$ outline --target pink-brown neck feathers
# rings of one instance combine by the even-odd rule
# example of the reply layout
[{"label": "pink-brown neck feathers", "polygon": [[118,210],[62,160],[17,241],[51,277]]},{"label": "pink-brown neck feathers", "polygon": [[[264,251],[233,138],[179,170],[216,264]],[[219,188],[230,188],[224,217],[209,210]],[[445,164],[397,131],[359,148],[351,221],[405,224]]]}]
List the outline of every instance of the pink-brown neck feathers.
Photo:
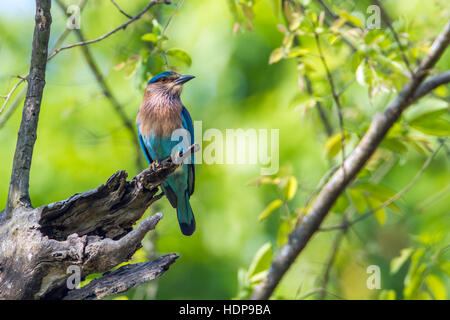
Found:
[{"label": "pink-brown neck feathers", "polygon": [[160,137],[166,137],[171,135],[174,130],[182,127],[182,121],[181,117],[182,105],[178,94],[174,94],[163,87],[155,84],[150,84],[146,89],[143,100],[138,113],[137,120],[139,123],[139,129],[142,135],[146,136],[150,136],[152,133]]}]

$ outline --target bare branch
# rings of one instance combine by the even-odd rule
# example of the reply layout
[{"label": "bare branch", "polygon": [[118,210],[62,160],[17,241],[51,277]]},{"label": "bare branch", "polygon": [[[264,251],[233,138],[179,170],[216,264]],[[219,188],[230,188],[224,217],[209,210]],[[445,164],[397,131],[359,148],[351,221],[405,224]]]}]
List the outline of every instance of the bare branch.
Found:
[{"label": "bare branch", "polygon": [[[35,209],[19,207],[14,210],[14,214],[11,218],[0,223],[0,289],[0,299],[60,299],[66,296],[68,290],[66,281],[69,276],[66,269],[71,266],[78,266],[82,277],[94,273],[103,273],[128,260],[141,246],[141,242],[145,235],[156,226],[163,215],[158,213],[143,221],[133,230],[133,226],[142,216],[150,204],[161,198],[162,193],[157,194],[158,186],[179,166],[169,157],[160,162],[154,162],[150,167],[139,174],[130,181],[126,181],[126,172],[122,171],[117,172],[103,185],[94,190],[74,195],[68,199]],[[132,271],[148,278],[158,276],[160,271],[148,265],[142,268],[136,266],[126,272],[128,278],[106,278],[105,281],[114,281],[113,286],[124,289],[131,287]],[[200,148],[195,144],[177,157],[184,159]],[[106,283],[102,282],[97,289],[100,296],[108,293],[99,289]],[[172,255],[172,263],[176,257]]]},{"label": "bare branch", "polygon": [[28,87],[16,147],[6,209],[6,217],[10,216],[12,209],[18,206],[30,206],[29,190],[29,177],[32,157],[35,141],[41,103],[45,82],[48,45],[50,34],[50,27],[52,20],[50,10],[51,4],[51,0],[36,0],[36,5],[35,26],[32,45],[32,49],[30,70],[28,78]]},{"label": "bare branch", "polygon": [[[321,5],[325,12],[327,16],[335,20],[338,19],[339,19],[340,16],[335,13],[327,6],[323,0],[317,0],[317,2]],[[358,28],[359,30],[359,27],[348,21],[347,21],[344,23],[348,26],[352,28]]]},{"label": "bare branch", "polygon": [[275,289],[281,279],[316,231],[332,206],[340,195],[363,167],[375,151],[389,130],[408,106],[415,101],[414,96],[417,90],[431,69],[440,58],[450,42],[450,23],[449,21],[442,31],[433,43],[430,50],[416,71],[395,100],[390,103],[384,112],[375,116],[368,130],[357,146],[347,158],[343,164],[345,171],[341,168],[332,176],[317,197],[315,202],[308,215],[303,219],[303,223],[296,227],[294,231],[290,234],[288,243],[282,247],[279,253],[274,259],[266,277],[252,294],[252,299],[268,299]]},{"label": "bare branch", "polygon": [[2,128],[20,104],[25,96],[26,92],[26,88],[22,89],[10,107],[7,109],[2,118],[0,118],[0,128]]},{"label": "bare branch", "polygon": [[420,86],[416,91],[413,99],[416,100],[420,99],[422,97],[438,87],[445,84],[450,83],[450,71],[445,72],[445,73],[431,77],[426,81],[420,85]]},{"label": "bare branch", "polygon": [[110,1],[114,4],[114,5],[119,11],[121,13],[125,16],[130,19],[134,18],[133,17],[124,12],[117,3],[113,0]]},{"label": "bare branch", "polygon": [[114,271],[105,273],[101,278],[92,281],[84,287],[76,290],[70,291],[64,299],[65,300],[95,300],[120,293],[124,292],[143,283],[157,278],[166,272],[169,267],[178,257],[178,255],[171,253],[158,258],[154,260],[136,264],[128,264]]},{"label": "bare branch", "polygon": [[125,23],[109,32],[97,38],[92,40],[84,41],[58,48],[47,59],[50,60],[61,51],[69,49],[74,47],[87,45],[102,41],[115,33],[121,30],[123,30],[129,25],[142,17],[142,15],[148,11],[152,7],[157,4],[168,3],[171,2],[166,1],[152,0],[146,5],[144,9]]}]

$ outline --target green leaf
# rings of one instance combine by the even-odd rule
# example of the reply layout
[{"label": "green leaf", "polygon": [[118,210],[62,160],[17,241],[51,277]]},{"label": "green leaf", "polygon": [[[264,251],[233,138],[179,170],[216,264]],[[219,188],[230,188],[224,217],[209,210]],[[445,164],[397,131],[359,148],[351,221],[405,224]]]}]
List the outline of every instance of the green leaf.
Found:
[{"label": "green leaf", "polygon": [[385,224],[386,220],[386,212],[384,207],[379,208],[382,205],[382,202],[372,197],[367,197],[367,201],[369,205],[369,207],[373,210],[377,208],[378,208],[374,213],[373,213],[380,225],[382,226]]},{"label": "green leaf", "polygon": [[413,252],[413,248],[404,248],[406,249],[402,249],[399,256],[391,260],[390,269],[390,273],[393,274],[397,273],[399,270],[409,258]]},{"label": "green leaf", "polygon": [[288,235],[290,234],[291,230],[291,225],[287,220],[283,220],[278,229],[277,238],[277,245],[280,247],[287,243],[288,239]]},{"label": "green leaf", "polygon": [[383,201],[383,202],[393,197],[396,193],[395,191],[385,186],[380,184],[366,183],[359,183],[357,187],[358,188],[364,191],[365,195],[366,194],[368,193],[371,197],[372,196],[378,200]]},{"label": "green leaf", "polygon": [[254,275],[249,279],[250,281],[250,285],[253,285],[258,283],[262,281],[266,276],[268,272],[268,270],[264,270]]},{"label": "green leaf", "polygon": [[350,189],[349,192],[350,197],[353,204],[358,212],[358,213],[362,213],[366,210],[367,206],[366,198],[365,197],[361,191],[360,189]]},{"label": "green leaf", "polygon": [[191,58],[189,55],[189,54],[182,50],[178,49],[170,49],[166,51],[166,54],[184,63],[188,66],[191,66],[192,62]]},{"label": "green leaf", "polygon": [[425,284],[426,282],[428,288],[436,300],[446,300],[447,296],[446,293],[446,289],[442,279],[441,279],[435,275],[431,274],[428,274],[425,279]]},{"label": "green leaf", "polygon": [[271,242],[267,242],[257,251],[248,270],[247,274],[249,279],[261,272],[266,270],[269,269],[273,256],[273,250]]},{"label": "green leaf", "polygon": [[404,290],[403,292],[406,299],[412,299],[416,295],[420,285],[422,281],[422,275],[426,268],[421,262],[423,257],[425,253],[425,248],[417,248],[411,256],[411,263],[407,274],[404,280]]},{"label": "green leaf", "polygon": [[298,183],[296,178],[293,176],[291,176],[287,181],[282,190],[285,200],[291,200],[295,195],[298,187]]},{"label": "green leaf", "polygon": [[324,149],[328,158],[332,158],[336,156],[341,150],[342,146],[341,138],[342,136],[340,132],[338,132],[330,137],[325,143],[324,145]]},{"label": "green leaf", "polygon": [[263,212],[259,215],[258,220],[261,221],[267,218],[273,211],[277,209],[283,204],[282,200],[278,199],[273,201],[263,210]]},{"label": "green leaf", "polygon": [[427,99],[411,107],[405,114],[405,118],[407,121],[409,123],[422,120],[426,118],[436,118],[445,113],[448,112],[448,104],[438,99],[431,98],[427,98]]},{"label": "green leaf", "polygon": [[344,10],[337,10],[338,13],[340,17],[344,18],[344,19],[358,27],[364,27],[364,24],[355,16],[348,12]]},{"label": "green leaf", "polygon": [[141,38],[141,40],[149,42],[156,43],[158,40],[158,38],[156,34],[152,33],[146,33],[148,34],[144,34]]},{"label": "green leaf", "polygon": [[393,290],[382,290],[380,294],[379,300],[395,300],[396,296],[396,292]]},{"label": "green leaf", "polygon": [[426,119],[421,119],[413,121],[409,123],[411,127],[422,132],[426,134],[437,136],[446,136],[450,135],[450,122],[440,118],[424,118]]},{"label": "green leaf", "polygon": [[370,81],[366,80],[370,75],[370,71],[368,67],[367,68],[367,64],[364,59],[359,65],[356,70],[356,79],[359,84],[363,86],[365,86],[369,85]]},{"label": "green leaf", "polygon": [[298,47],[294,47],[289,51],[288,58],[292,58],[296,57],[303,56],[309,53],[309,50],[307,49],[301,48],[297,46]]}]

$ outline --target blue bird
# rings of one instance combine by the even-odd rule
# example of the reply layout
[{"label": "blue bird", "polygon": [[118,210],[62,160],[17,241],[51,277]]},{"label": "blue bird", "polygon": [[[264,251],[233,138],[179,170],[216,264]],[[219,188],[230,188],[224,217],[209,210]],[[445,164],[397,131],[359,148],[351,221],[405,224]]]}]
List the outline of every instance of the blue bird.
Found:
[{"label": "blue bird", "polygon": [[[182,138],[172,140],[172,133],[178,129],[184,129],[190,134],[190,142],[188,146],[194,144],[194,130],[192,120],[188,111],[181,102],[180,95],[184,84],[195,77],[190,75],[184,75],[171,71],[166,71],[150,79],[145,91],[143,100],[137,116],[137,126],[139,139],[142,149],[149,164],[155,161],[160,161],[168,157],[175,151],[183,151]],[[177,216],[181,232],[187,236],[192,235],[196,226],[192,209],[189,200],[194,191],[195,177],[194,155],[192,154],[190,163],[184,163],[162,183],[162,188],[171,205],[177,210]]]}]

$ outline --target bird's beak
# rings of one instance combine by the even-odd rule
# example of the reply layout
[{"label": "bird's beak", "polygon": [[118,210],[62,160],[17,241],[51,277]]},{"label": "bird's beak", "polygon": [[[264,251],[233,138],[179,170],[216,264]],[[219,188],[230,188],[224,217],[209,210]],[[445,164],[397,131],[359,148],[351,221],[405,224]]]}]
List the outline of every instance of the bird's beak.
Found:
[{"label": "bird's beak", "polygon": [[179,84],[183,84],[194,78],[195,78],[195,76],[189,75],[184,75],[180,77],[174,82],[178,85]]}]

